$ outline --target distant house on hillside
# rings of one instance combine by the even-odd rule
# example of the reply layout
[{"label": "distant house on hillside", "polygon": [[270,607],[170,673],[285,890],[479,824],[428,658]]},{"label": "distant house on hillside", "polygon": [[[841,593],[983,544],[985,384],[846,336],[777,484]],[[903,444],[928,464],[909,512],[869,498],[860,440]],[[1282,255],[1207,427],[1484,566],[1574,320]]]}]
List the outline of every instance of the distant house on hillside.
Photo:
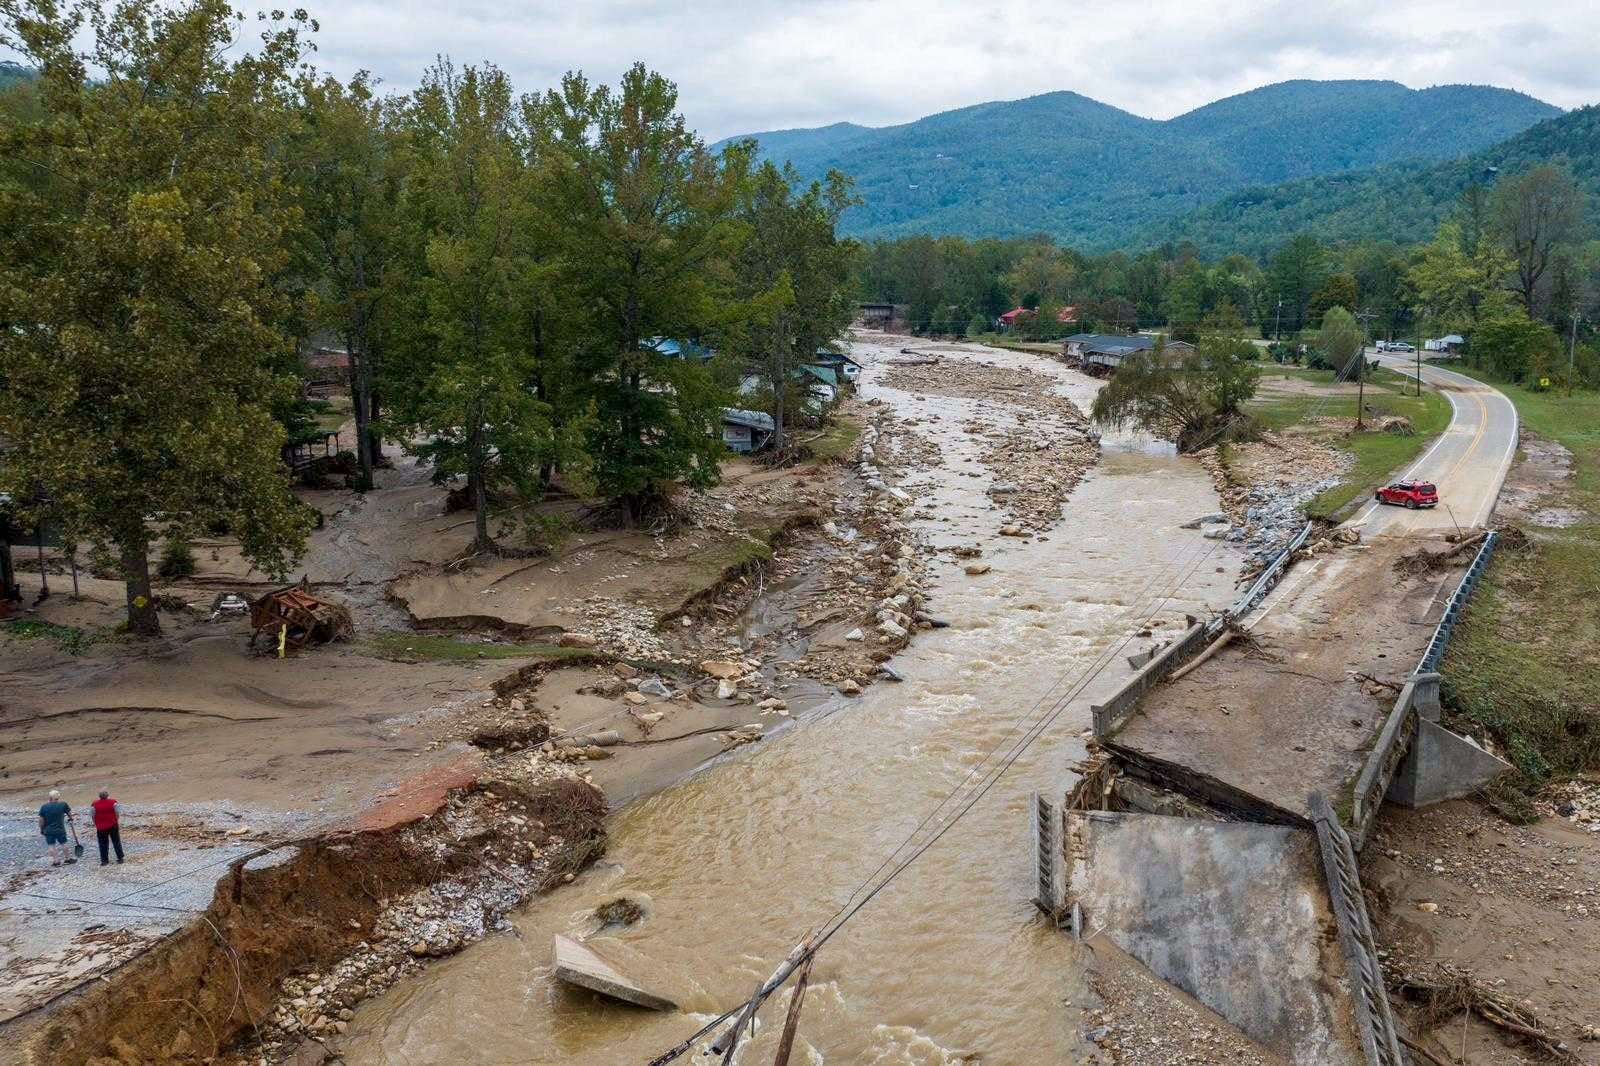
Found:
[{"label": "distant house on hillside", "polygon": [[722,440],[732,450],[741,454],[753,452],[766,447],[775,431],[775,423],[771,416],[763,412],[726,408],[722,414]]},{"label": "distant house on hillside", "polygon": [[1451,334],[1440,338],[1431,339],[1424,341],[1424,349],[1431,352],[1447,355],[1459,355],[1466,342],[1461,335]]}]

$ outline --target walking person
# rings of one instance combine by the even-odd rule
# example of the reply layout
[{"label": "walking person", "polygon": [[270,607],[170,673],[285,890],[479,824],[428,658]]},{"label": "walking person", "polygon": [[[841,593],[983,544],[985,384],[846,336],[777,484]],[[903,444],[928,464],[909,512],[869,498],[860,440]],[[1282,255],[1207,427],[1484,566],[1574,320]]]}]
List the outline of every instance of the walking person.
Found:
[{"label": "walking person", "polygon": [[76,859],[70,852],[67,841],[67,822],[74,820],[70,806],[61,800],[59,791],[51,789],[47,802],[39,808],[40,831],[44,838],[52,867],[75,863]]},{"label": "walking person", "polygon": [[118,803],[110,797],[107,790],[101,790],[98,799],[91,804],[93,822],[97,836],[101,865],[108,865],[108,844],[114,848],[118,865],[124,862],[124,852],[120,837],[118,810]]}]

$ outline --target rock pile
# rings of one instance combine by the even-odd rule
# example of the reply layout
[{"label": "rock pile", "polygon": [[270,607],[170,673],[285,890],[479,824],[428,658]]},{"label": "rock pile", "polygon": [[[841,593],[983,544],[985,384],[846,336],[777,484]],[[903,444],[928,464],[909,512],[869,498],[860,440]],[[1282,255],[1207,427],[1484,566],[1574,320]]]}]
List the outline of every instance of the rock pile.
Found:
[{"label": "rock pile", "polygon": [[1333,448],[1305,438],[1289,438],[1269,432],[1257,441],[1214,446],[1195,453],[1216,484],[1226,515],[1227,525],[1206,532],[1241,546],[1249,559],[1247,570],[1261,568],[1305,527],[1305,506],[1319,494],[1338,484],[1351,459]]}]

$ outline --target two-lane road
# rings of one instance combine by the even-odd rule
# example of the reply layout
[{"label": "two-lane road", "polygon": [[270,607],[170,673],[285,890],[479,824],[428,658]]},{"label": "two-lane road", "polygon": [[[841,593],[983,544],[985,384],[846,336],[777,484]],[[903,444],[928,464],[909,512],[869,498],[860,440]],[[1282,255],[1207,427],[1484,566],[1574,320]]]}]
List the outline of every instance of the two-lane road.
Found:
[{"label": "two-lane road", "polygon": [[[1459,373],[1423,364],[1423,381],[1438,388],[1453,406],[1453,420],[1431,447],[1400,478],[1430,481],[1438,487],[1441,502],[1437,508],[1417,511],[1369,502],[1345,524],[1362,530],[1363,536],[1432,534],[1440,531],[1483,526],[1489,518],[1516,451],[1518,436],[1518,414],[1509,399],[1495,388]],[[1414,359],[1398,353],[1377,353],[1379,362],[1411,377],[1417,371]]]}]

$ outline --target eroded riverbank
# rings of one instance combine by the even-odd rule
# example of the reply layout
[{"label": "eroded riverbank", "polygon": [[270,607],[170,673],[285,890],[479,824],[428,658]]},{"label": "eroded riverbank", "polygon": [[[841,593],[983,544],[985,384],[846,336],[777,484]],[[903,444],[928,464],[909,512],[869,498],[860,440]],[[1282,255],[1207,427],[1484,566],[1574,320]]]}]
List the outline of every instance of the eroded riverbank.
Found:
[{"label": "eroded riverbank", "polygon": [[[928,569],[930,608],[951,626],[924,635],[891,661],[905,681],[819,705],[814,724],[789,731],[616,814],[608,857],[573,883],[517,913],[518,937],[493,937],[358,1010],[341,1047],[349,1062],[643,1062],[749,991],[808,928],[831,913],[1035,703],[1119,644],[1139,651],[1146,622],[1171,626],[1230,595],[1238,560],[1230,547],[1179,526],[1218,507],[1204,471],[1151,441],[1108,439],[1101,464],[1074,490],[1061,523],[1035,537],[998,535],[1008,513],[995,503],[983,453],[991,438],[961,429],[978,419],[1001,434],[1027,428],[1027,412],[1001,402],[890,389],[879,382],[904,341],[870,334],[855,348],[868,367],[862,392],[914,426],[939,462],[908,474],[901,487],[916,501],[909,523],[921,541],[942,551]],[[800,1038],[831,1062],[1029,1062],[1041,1047],[1065,1058],[1095,1053],[1083,1036],[1083,1010],[1091,1006],[1073,945],[1032,918],[1025,812],[1031,789],[1059,790],[1082,749],[1092,688],[1080,696],[970,815],[830,943],[814,971]],[[645,1015],[557,987],[549,977],[551,933],[589,932],[594,905],[624,893],[646,901],[645,920],[599,940],[605,950],[676,995],[688,1008],[682,1015]],[[1020,353],[917,345],[948,358],[972,358],[1049,375],[1060,392],[1085,408],[1096,384],[1047,360]],[[987,572],[969,577],[959,550],[981,545]],[[1123,666],[1119,652],[1095,688],[1111,688]],[[751,1062],[771,1046],[765,1035],[751,1045]]]}]

